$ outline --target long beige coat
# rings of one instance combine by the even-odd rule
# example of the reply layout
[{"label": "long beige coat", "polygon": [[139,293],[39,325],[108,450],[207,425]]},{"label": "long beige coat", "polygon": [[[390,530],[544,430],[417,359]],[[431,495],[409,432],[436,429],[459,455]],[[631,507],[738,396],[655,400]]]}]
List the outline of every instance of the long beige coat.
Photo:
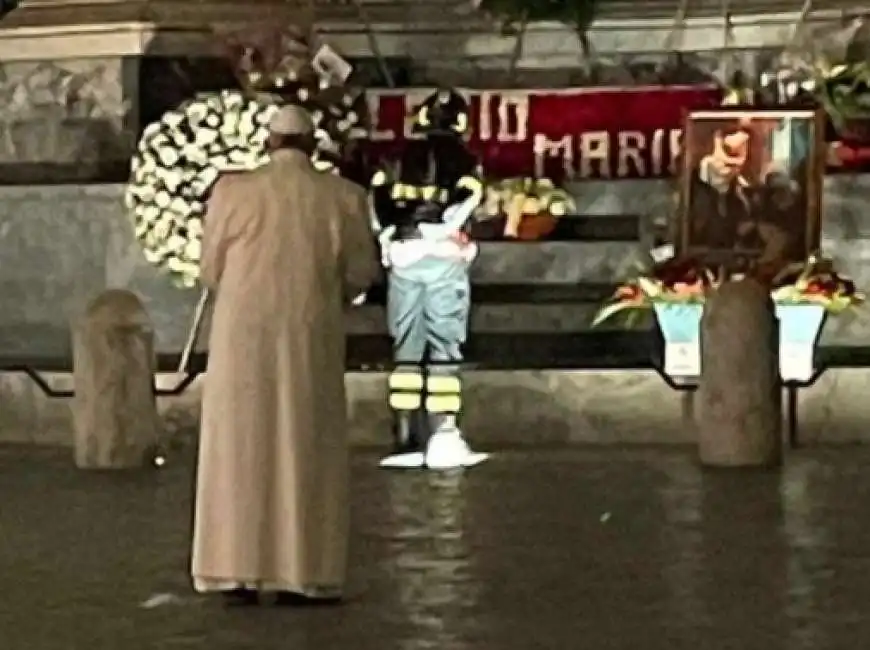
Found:
[{"label": "long beige coat", "polygon": [[369,224],[365,191],[345,180],[316,172],[301,152],[281,151],[263,169],[222,178],[215,187],[208,209],[203,240],[202,283],[216,291],[203,396],[191,574],[197,591],[211,591],[245,586],[264,590],[283,589],[315,596],[340,596],[344,584],[348,537],[348,451],[344,378],[344,310],[348,302],[369,287],[378,273],[378,257]]}]

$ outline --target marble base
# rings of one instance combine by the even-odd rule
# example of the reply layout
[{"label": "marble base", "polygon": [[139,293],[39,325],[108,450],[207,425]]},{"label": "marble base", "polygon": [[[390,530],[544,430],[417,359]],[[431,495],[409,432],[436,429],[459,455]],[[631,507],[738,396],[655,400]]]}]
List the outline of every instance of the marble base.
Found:
[{"label": "marble base", "polygon": [[[654,373],[621,371],[599,372],[526,371],[522,372],[478,372],[466,374],[466,399],[465,430],[476,449],[573,444],[693,444],[693,426],[683,418],[685,395],[671,391]],[[830,372],[815,386],[800,393],[800,441],[807,444],[870,443],[870,405],[865,397],[870,387],[870,369]],[[0,374],[0,443],[7,442],[67,446],[72,442],[69,401],[46,399],[29,379],[19,374]],[[347,374],[351,443],[355,446],[385,446],[390,444],[390,415],[386,405],[386,377],[382,374]],[[184,396],[160,399],[167,446],[186,444],[196,437],[201,379]],[[72,387],[70,376],[48,376],[51,385],[59,389]],[[170,387],[176,378],[165,375],[159,383]]]}]

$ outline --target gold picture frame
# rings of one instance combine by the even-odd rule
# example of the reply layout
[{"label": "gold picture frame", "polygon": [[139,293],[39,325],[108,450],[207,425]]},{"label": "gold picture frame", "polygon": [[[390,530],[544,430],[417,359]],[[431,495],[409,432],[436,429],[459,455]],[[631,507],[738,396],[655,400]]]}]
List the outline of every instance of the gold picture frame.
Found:
[{"label": "gold picture frame", "polygon": [[730,107],[714,110],[692,111],[686,117],[683,142],[679,232],[675,238],[677,255],[692,258],[706,264],[742,271],[760,267],[775,270],[789,263],[803,261],[820,247],[822,187],[825,164],[824,113],[814,110],[787,110]]}]

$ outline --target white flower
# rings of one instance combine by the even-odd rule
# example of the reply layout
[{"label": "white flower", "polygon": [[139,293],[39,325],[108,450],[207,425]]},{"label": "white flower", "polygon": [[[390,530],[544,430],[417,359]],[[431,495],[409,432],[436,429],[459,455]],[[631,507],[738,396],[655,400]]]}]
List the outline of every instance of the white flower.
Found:
[{"label": "white flower", "polygon": [[146,126],[143,130],[141,138],[141,142],[147,142],[151,140],[154,136],[160,133],[162,127],[157,121]]},{"label": "white flower", "polygon": [[205,120],[205,124],[210,127],[215,128],[220,125],[221,120],[218,114],[214,113],[210,113]]},{"label": "white flower", "polygon": [[178,150],[173,147],[167,146],[163,146],[156,150],[157,156],[164,167],[172,167],[179,161],[180,157]]},{"label": "white flower", "polygon": [[309,91],[304,87],[298,89],[297,94],[298,99],[303,102],[307,101],[309,99],[310,95]]},{"label": "white flower", "polygon": [[180,131],[174,131],[171,135],[171,139],[173,144],[176,148],[180,148],[184,146],[188,141],[186,134]]},{"label": "white flower", "polygon": [[219,131],[223,136],[231,136],[239,131],[240,121],[244,117],[237,113],[228,113],[224,118],[223,122],[220,126]]},{"label": "white flower", "polygon": [[203,148],[193,143],[185,145],[181,152],[181,155],[190,162],[196,165],[203,166],[208,163],[208,157]]},{"label": "white flower", "polygon": [[180,197],[174,197],[170,205],[170,210],[179,215],[186,216],[190,214],[191,210],[190,204],[186,201]]},{"label": "white flower", "polygon": [[177,192],[183,181],[181,172],[175,168],[162,170],[161,177],[166,189],[169,193],[174,194]]},{"label": "white flower", "polygon": [[189,124],[194,126],[202,122],[210,112],[209,107],[207,104],[200,102],[193,102],[186,107],[185,114]]},{"label": "white flower", "polygon": [[154,201],[156,205],[159,209],[164,209],[168,208],[171,202],[172,198],[169,193],[164,190],[159,190],[156,195]]},{"label": "white flower", "polygon": [[243,106],[245,103],[245,97],[236,91],[223,91],[221,95],[224,101],[226,108],[230,109]]},{"label": "white flower", "polygon": [[161,131],[150,140],[149,144],[149,148],[156,151],[162,147],[167,146],[172,144],[169,138],[165,133]]},{"label": "white flower", "polygon": [[173,111],[169,111],[163,115],[160,121],[172,130],[176,130],[185,120],[185,115],[183,112]]},{"label": "white flower", "polygon": [[208,167],[198,174],[197,180],[205,185],[206,188],[210,187],[217,179],[219,175],[219,171],[213,167]]},{"label": "white flower", "polygon": [[152,156],[147,154],[142,156],[142,164],[140,170],[143,175],[153,174],[157,167],[156,159]]},{"label": "white flower", "polygon": [[211,95],[206,97],[204,101],[209,113],[215,111],[220,111],[223,107],[223,103],[222,96],[217,96]]},{"label": "white flower", "polygon": [[164,211],[166,212],[161,213],[160,218],[154,224],[151,231],[157,241],[164,241],[170,234],[173,230],[174,220],[171,213]]},{"label": "white flower", "polygon": [[212,157],[211,162],[217,170],[226,170],[230,163],[229,156],[225,155],[220,155]]},{"label": "white flower", "polygon": [[160,209],[153,205],[148,205],[143,208],[141,213],[141,217],[143,221],[149,223],[153,223],[159,218],[160,214]]},{"label": "white flower", "polygon": [[201,258],[201,242],[197,239],[191,239],[186,244],[183,251],[183,256],[189,260],[198,262]]},{"label": "white flower", "polygon": [[184,249],[187,244],[187,240],[183,236],[176,234],[172,234],[167,240],[167,246],[170,251],[176,252],[180,252]]},{"label": "white flower", "polygon": [[252,117],[246,114],[241,117],[241,119],[237,125],[238,133],[244,136],[250,136],[256,132],[257,128]]},{"label": "white flower", "polygon": [[144,254],[147,261],[152,264],[158,264],[162,259],[162,255],[158,252],[150,248],[146,247],[144,250]]},{"label": "white flower", "polygon": [[[201,237],[203,233],[202,224],[202,219],[198,217],[190,217],[187,223],[188,232],[191,237],[196,238]],[[193,214],[202,213],[202,204],[199,204],[199,210],[195,205],[191,204],[191,211]]]},{"label": "white flower", "polygon": [[218,138],[218,132],[212,129],[202,128],[195,133],[195,145],[202,148],[214,143]]}]

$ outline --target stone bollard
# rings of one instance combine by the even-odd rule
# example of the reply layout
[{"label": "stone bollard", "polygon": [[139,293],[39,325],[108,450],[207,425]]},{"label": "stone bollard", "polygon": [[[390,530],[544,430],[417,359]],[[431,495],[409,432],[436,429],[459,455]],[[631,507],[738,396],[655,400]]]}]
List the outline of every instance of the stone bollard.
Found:
[{"label": "stone bollard", "polygon": [[768,291],[752,279],[725,283],[711,295],[705,306],[701,327],[702,374],[698,391],[697,426],[700,459],[703,465],[725,467],[761,467],[779,465],[782,459],[781,419],[781,393],[778,374],[778,331],[774,308]]},{"label": "stone bollard", "polygon": [[159,424],[154,387],[155,357],[153,349],[153,329],[146,311],[135,294],[125,290],[112,289],[102,293],[90,304],[83,318],[73,329],[73,367],[75,394],[73,399],[74,453],[76,467],[88,469],[119,469],[145,466],[158,440]]}]

